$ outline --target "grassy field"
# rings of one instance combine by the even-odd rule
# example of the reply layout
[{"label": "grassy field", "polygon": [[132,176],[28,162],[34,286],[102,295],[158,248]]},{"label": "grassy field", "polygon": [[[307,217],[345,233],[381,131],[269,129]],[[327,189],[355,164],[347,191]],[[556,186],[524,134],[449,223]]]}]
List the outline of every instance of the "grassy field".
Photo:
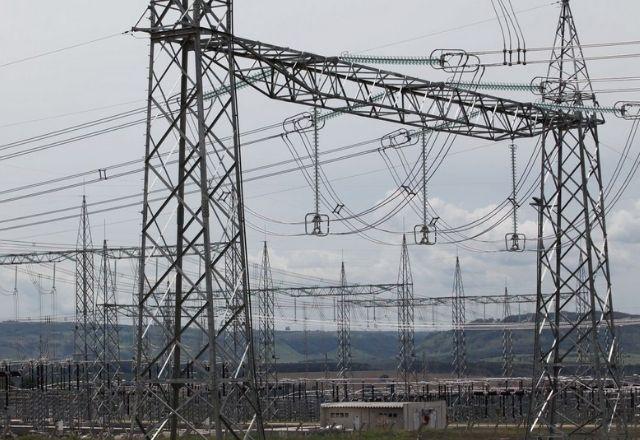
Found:
[{"label": "grassy field", "polygon": [[[287,432],[267,433],[267,440],[517,440],[522,440],[524,436],[524,430],[515,428],[476,427],[471,429],[461,428],[449,428],[442,430],[424,430],[420,432],[394,431],[374,431],[352,432],[331,431],[302,433],[298,432]],[[17,440],[51,440],[49,436],[33,434],[17,435]],[[640,439],[640,430],[630,428],[628,439]],[[87,440],[92,437],[88,435],[80,437],[66,436],[57,439],[61,440]],[[183,440],[199,440],[202,438],[192,435],[187,435],[179,438]],[[116,436],[116,440],[122,440],[127,437]]]},{"label": "grassy field", "polygon": [[[283,438],[290,440],[516,440],[520,440],[524,439],[524,432],[522,428],[511,428],[477,427],[471,429],[461,428],[449,428],[442,430],[426,430],[419,432],[391,431],[339,432],[310,433],[306,435],[294,434],[292,433]],[[629,427],[629,439],[640,439],[640,430]],[[283,435],[269,435],[268,440],[282,439]]]},{"label": "grassy field", "polygon": [[[303,436],[297,435],[286,436],[287,439],[306,440],[477,440],[502,440],[523,439],[524,433],[521,429],[495,428],[479,428],[477,427],[470,430],[463,428],[449,428],[445,430],[426,430],[419,432],[391,431],[375,431],[344,433],[335,432],[315,433]],[[276,435],[268,436],[272,440],[283,437]]]},{"label": "grassy field", "polygon": [[[305,435],[290,433],[286,434],[282,433],[267,435],[267,440],[504,440],[521,439],[524,437],[522,431],[517,430],[476,428],[472,430],[452,428],[444,430],[432,430],[419,432],[377,431],[354,433],[331,432],[321,433],[313,433]],[[15,437],[20,440],[46,440],[51,438],[43,435],[29,434]],[[76,437],[70,436],[66,436],[58,439],[63,440],[88,440],[91,436]],[[199,440],[200,438],[191,435],[180,438],[184,440]]]}]

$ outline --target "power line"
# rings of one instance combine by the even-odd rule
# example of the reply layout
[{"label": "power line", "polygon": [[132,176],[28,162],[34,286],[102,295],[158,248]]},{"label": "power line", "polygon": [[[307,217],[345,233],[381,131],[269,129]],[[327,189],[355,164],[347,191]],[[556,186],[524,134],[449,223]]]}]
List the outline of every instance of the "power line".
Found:
[{"label": "power line", "polygon": [[58,53],[69,50],[92,44],[119,36],[125,35],[131,33],[128,29],[127,31],[111,34],[94,39],[78,43],[68,46],[63,47],[31,56],[24,58],[15,60],[2,64],[0,64],[0,68],[2,68],[22,63]]}]

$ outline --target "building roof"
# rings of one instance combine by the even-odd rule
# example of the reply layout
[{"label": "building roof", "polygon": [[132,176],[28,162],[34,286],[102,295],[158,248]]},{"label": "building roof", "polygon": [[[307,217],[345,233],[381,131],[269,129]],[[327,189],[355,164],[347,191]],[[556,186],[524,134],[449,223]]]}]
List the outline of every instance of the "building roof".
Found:
[{"label": "building roof", "polygon": [[345,408],[371,408],[394,409],[401,409],[405,406],[411,402],[371,402],[353,401],[351,402],[341,402],[325,403],[321,404],[321,408],[338,408],[336,409]]}]

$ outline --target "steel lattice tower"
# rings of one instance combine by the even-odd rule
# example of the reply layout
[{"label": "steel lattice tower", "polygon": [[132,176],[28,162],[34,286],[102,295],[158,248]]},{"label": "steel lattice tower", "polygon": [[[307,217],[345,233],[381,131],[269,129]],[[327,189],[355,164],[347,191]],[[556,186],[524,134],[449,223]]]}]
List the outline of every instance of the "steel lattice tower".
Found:
[{"label": "steel lattice tower", "polygon": [[[569,125],[557,124],[544,131],[542,139],[541,193],[536,202],[539,213],[536,324],[532,397],[528,425],[528,438],[576,436],[590,438],[626,437],[626,426],[620,412],[621,386],[618,354],[619,350],[614,323],[598,132],[597,127],[603,117],[596,112],[580,110],[581,105],[597,105],[588,74],[569,2],[562,0],[560,17],[546,82],[542,85],[544,102],[579,107],[565,111],[566,118],[575,117],[581,123]],[[589,358],[578,362],[578,347],[584,339],[589,341],[590,353]],[[579,313],[574,313],[582,289],[587,289],[589,299]],[[587,275],[580,280],[581,269]],[[567,398],[574,400],[567,405]]]},{"label": "steel lattice tower", "polygon": [[[150,46],[142,237],[138,299],[136,366],[136,395],[134,427],[152,439],[168,428],[172,440],[182,431],[204,437],[211,428],[219,440],[223,434],[238,437],[264,437],[255,366],[247,260],[234,55],[230,50],[207,46],[213,35],[233,35],[232,0],[152,0],[149,5],[150,27],[134,29],[150,33]],[[161,272],[156,281],[145,257],[148,246],[161,248],[168,245],[175,245],[175,253],[165,252]],[[151,325],[171,336],[158,347],[145,350],[145,339]],[[160,316],[168,293],[167,282],[173,287],[171,328],[166,328]],[[205,333],[204,340],[185,343],[184,336],[193,331]],[[205,104],[204,90],[225,91],[211,95]],[[151,191],[162,191],[162,201],[150,196]],[[146,407],[157,407],[157,414],[146,413]],[[229,348],[229,340],[240,347],[236,350]],[[232,258],[234,270],[225,270]],[[214,297],[214,290],[223,292],[222,297]],[[231,194],[235,204],[226,203]]]},{"label": "steel lattice tower", "polygon": [[[244,350],[243,337],[243,321],[241,317],[232,321],[231,330],[222,342],[226,345],[224,350],[235,354],[230,360],[242,355],[242,350]],[[241,272],[239,243],[232,244],[224,254],[224,277],[231,280],[238,280]],[[229,236],[236,236],[238,232],[237,197],[234,191],[227,195],[223,195],[224,201],[229,202],[228,210],[231,214],[226,223],[226,230]],[[243,301],[237,289],[223,289],[223,294],[225,298],[226,307],[230,309],[230,314],[237,314],[243,305]],[[225,369],[230,371],[232,364],[226,363]]]},{"label": "steel lattice tower", "polygon": [[507,287],[505,285],[503,307],[503,353],[502,357],[503,363],[503,377],[511,377],[513,374],[513,364],[514,360],[512,330],[508,327],[509,323],[507,320],[511,315],[511,306]]},{"label": "steel lattice tower", "polygon": [[96,404],[96,415],[102,425],[102,429],[99,433],[101,437],[109,437],[112,433],[113,424],[118,421],[119,411],[122,401],[119,395],[119,387],[121,378],[118,315],[116,292],[116,271],[111,268],[108,256],[107,241],[104,239],[101,266],[98,279],[98,291],[100,300],[96,300],[96,312],[99,331],[98,336],[98,359],[93,400]]},{"label": "steel lattice tower", "polygon": [[92,247],[92,239],[86,200],[83,195],[76,247],[77,248],[75,280],[76,285],[75,294],[74,359],[78,364],[80,371],[81,388],[74,399],[74,404],[77,410],[78,426],[81,420],[92,422],[93,418],[92,388],[94,365],[97,360],[98,346],[98,329],[95,312],[95,270],[93,253],[89,251]]},{"label": "steel lattice tower", "polygon": [[454,375],[458,378],[465,377],[467,368],[466,353],[465,325],[466,323],[465,302],[465,296],[459,257],[456,257],[456,261],[452,294],[452,310],[453,358],[452,365]]},{"label": "steel lattice tower", "polygon": [[405,395],[407,395],[409,390],[409,384],[411,377],[414,373],[415,350],[414,327],[414,309],[413,280],[407,243],[405,234],[403,236],[398,278],[398,324],[399,352],[398,375],[404,381],[405,387]]},{"label": "steel lattice tower", "polygon": [[344,262],[342,262],[341,267],[340,284],[342,288],[340,291],[337,303],[337,314],[336,318],[337,328],[337,365],[339,378],[346,378],[350,376],[351,372],[351,344],[350,321],[350,306],[348,290],[344,288],[347,284],[346,274]]},{"label": "steel lattice tower", "polygon": [[267,243],[265,240],[263,248],[262,263],[258,286],[258,301],[259,334],[258,339],[259,343],[258,356],[259,361],[258,370],[261,388],[267,399],[264,408],[266,414],[270,414],[271,410],[269,404],[270,390],[277,385],[276,362],[275,329],[275,294],[273,290],[273,282]]},{"label": "steel lattice tower", "polygon": [[[578,278],[576,286],[577,293],[576,298],[576,316],[583,316],[589,311],[590,298],[589,291],[587,287],[586,280],[587,275],[585,266],[583,262],[582,256],[580,256]],[[579,326],[578,331],[578,344],[577,351],[578,362],[588,362],[589,358],[589,337],[584,334],[585,332],[583,328]]]}]

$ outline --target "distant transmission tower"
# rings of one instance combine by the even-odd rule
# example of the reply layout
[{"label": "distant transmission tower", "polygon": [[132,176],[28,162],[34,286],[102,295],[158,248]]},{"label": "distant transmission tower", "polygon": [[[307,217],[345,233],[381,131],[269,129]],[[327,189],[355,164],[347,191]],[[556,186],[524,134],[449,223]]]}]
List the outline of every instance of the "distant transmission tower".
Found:
[{"label": "distant transmission tower", "polygon": [[505,285],[503,307],[503,326],[504,324],[503,332],[503,377],[513,377],[513,366],[514,360],[512,331],[508,326],[509,324],[508,319],[511,315],[511,308],[508,291],[507,287]]},{"label": "distant transmission tower", "polygon": [[[588,313],[590,306],[590,296],[586,276],[587,278],[586,268],[581,254],[579,261],[579,268],[576,284],[577,295],[576,296],[576,316],[584,316]],[[580,326],[577,333],[577,355],[579,363],[588,362],[589,360],[589,334]]]},{"label": "distant transmission tower", "polygon": [[[234,358],[242,357],[245,348],[244,339],[244,325],[243,318],[241,317],[232,321],[230,331],[222,341],[224,347],[222,352],[232,353],[235,355],[228,360],[232,363],[227,363],[225,368],[232,372]],[[230,245],[224,255],[224,269],[225,278],[232,280],[238,280],[240,275],[243,270],[240,263],[240,253],[239,242],[235,242]],[[235,192],[223,195],[223,202],[227,203],[230,216],[227,220],[226,225],[226,233],[232,237],[238,235],[238,214],[237,209],[238,201]],[[226,306],[230,309],[229,313],[235,315],[241,310],[244,305],[241,292],[234,288],[221,289],[225,298]]]},{"label": "distant transmission tower", "polygon": [[93,405],[91,388],[93,379],[92,375],[94,363],[97,359],[98,343],[97,339],[98,331],[95,313],[95,278],[94,255],[91,251],[92,241],[88,210],[85,196],[83,196],[76,248],[76,271],[75,275],[76,287],[75,297],[74,360],[79,363],[81,388],[74,399],[79,418],[78,423],[83,420],[92,422],[93,416],[92,409]]},{"label": "distant transmission tower", "polygon": [[397,369],[399,377],[404,381],[405,387],[405,397],[408,396],[410,379],[414,372],[415,351],[414,308],[413,281],[409,255],[406,238],[406,235],[403,236],[398,278],[398,326],[399,348],[399,361]]},{"label": "distant transmission tower", "polygon": [[[602,122],[602,115],[592,110],[579,110],[582,105],[597,106],[568,0],[562,0],[560,16],[547,78],[542,87],[544,102],[574,107],[564,112],[565,125],[548,126],[542,137],[541,193],[535,204],[538,210],[538,264],[536,320],[532,398],[528,423],[528,438],[573,436],[583,438],[626,438],[628,434],[623,416],[618,339],[614,322],[600,156],[597,126]],[[579,338],[589,341],[589,358],[577,361]],[[583,288],[588,292],[589,299],[579,313],[574,313]],[[578,274],[584,269],[586,275],[581,282]]]},{"label": "distant transmission tower", "polygon": [[350,308],[349,304],[348,290],[343,287],[347,285],[345,267],[344,262],[341,263],[341,271],[340,282],[341,288],[337,303],[337,314],[336,318],[337,326],[337,336],[338,340],[337,349],[337,365],[339,378],[347,378],[351,373],[351,345],[350,322]]},{"label": "distant transmission tower", "polygon": [[74,356],[77,361],[86,362],[95,352],[96,345],[94,340],[96,333],[95,312],[95,278],[94,255],[90,250],[93,246],[86,199],[83,195],[81,210],[80,222],[76,245],[77,255],[76,266],[75,328],[74,335],[75,347]]},{"label": "distant transmission tower", "polygon": [[263,394],[266,398],[265,407],[264,409],[266,414],[270,414],[270,390],[275,387],[277,382],[276,365],[276,356],[274,312],[275,296],[267,243],[265,240],[263,248],[261,270],[258,283],[258,314],[259,318],[258,353],[258,375]]},{"label": "distant transmission tower", "polygon": [[120,351],[117,302],[116,295],[116,277],[117,271],[111,269],[108,254],[107,241],[103,240],[102,259],[98,285],[99,299],[96,305],[96,313],[99,327],[98,336],[99,349],[98,354],[97,371],[95,375],[95,387],[93,391],[93,400],[96,405],[96,414],[102,425],[100,436],[107,439],[112,433],[114,425],[118,420],[119,412],[122,402],[119,393],[120,378],[121,373],[120,364]]},{"label": "distant transmission tower", "polygon": [[465,306],[465,295],[459,258],[456,256],[456,261],[452,294],[453,297],[452,302],[453,350],[453,358],[452,365],[454,375],[458,378],[465,377],[467,368],[465,330],[466,319]]}]

